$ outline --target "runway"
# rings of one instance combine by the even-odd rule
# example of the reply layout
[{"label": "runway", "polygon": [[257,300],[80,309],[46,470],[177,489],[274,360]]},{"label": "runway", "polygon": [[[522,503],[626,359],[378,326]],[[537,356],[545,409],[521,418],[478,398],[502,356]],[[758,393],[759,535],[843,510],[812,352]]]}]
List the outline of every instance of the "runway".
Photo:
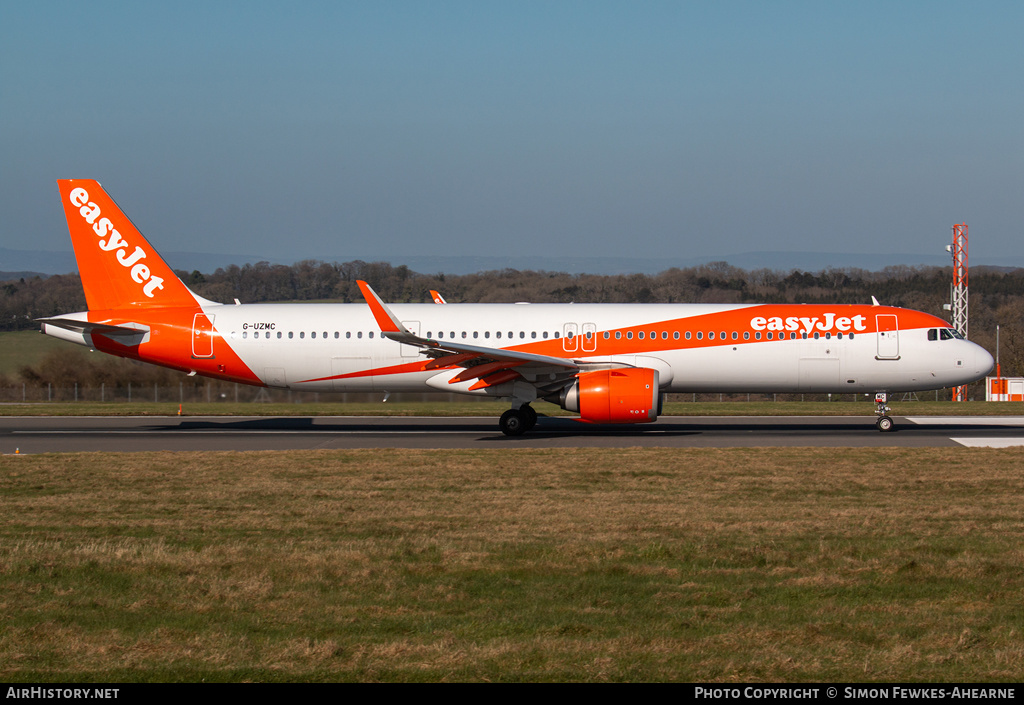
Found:
[{"label": "runway", "polygon": [[595,426],[564,417],[540,418],[534,431],[515,439],[499,433],[495,417],[4,417],[0,418],[0,454],[29,454],[54,452],[243,451],[364,448],[455,449],[678,447],[891,447],[1024,446],[1024,417],[895,417],[896,430],[884,434],[875,429],[873,417],[770,417],[663,417],[653,424],[622,426]]}]

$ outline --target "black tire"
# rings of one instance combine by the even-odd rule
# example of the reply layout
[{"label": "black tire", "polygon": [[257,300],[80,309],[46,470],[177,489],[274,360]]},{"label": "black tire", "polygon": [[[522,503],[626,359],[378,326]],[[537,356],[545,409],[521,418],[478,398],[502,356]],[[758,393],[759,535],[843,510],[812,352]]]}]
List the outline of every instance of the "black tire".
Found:
[{"label": "black tire", "polygon": [[499,421],[499,428],[506,436],[519,436],[526,432],[527,428],[527,416],[517,409],[510,409],[503,413]]},{"label": "black tire", "polygon": [[888,416],[883,416],[878,418],[876,422],[877,429],[881,432],[888,432],[893,430],[894,424],[893,419]]},{"label": "black tire", "polygon": [[526,427],[525,430],[529,431],[533,429],[537,422],[538,414],[530,405],[525,405],[519,409],[525,416]]}]

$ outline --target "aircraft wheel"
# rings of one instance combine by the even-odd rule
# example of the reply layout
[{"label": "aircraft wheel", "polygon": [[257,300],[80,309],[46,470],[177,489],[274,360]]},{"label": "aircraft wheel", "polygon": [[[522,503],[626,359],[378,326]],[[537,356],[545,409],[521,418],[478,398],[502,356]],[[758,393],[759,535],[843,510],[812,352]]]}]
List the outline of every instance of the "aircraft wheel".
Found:
[{"label": "aircraft wheel", "polygon": [[524,434],[528,428],[527,417],[521,410],[515,409],[510,409],[503,413],[499,421],[499,428],[506,436],[518,436]]},{"label": "aircraft wheel", "polygon": [[892,430],[894,425],[893,419],[888,416],[880,416],[876,422],[876,425],[879,431],[883,432],[887,432]]},{"label": "aircraft wheel", "polygon": [[525,405],[519,409],[524,414],[526,425],[525,430],[527,431],[531,430],[536,424],[538,416],[537,412],[529,405]]}]

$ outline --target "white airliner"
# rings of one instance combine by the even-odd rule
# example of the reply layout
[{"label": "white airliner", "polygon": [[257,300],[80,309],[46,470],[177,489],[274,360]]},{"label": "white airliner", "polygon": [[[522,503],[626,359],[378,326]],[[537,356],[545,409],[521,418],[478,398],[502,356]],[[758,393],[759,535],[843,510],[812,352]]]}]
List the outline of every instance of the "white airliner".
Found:
[{"label": "white airliner", "polygon": [[95,180],[59,180],[59,187],[89,310],[40,320],[43,333],[109,353],[213,378],[275,388],[316,391],[456,392],[511,400],[498,425],[506,435],[520,435],[534,426],[538,415],[531,405],[541,399],[580,414],[581,421],[602,424],[642,423],[656,420],[665,392],[744,392],[875,393],[878,429],[892,429],[885,394],[964,385],[984,377],[994,363],[988,351],[962,338],[946,321],[926,313],[880,305],[540,304],[448,304],[437,294],[433,304],[385,304],[366,282],[358,282],[367,304],[221,304],[201,298],[186,287]]}]

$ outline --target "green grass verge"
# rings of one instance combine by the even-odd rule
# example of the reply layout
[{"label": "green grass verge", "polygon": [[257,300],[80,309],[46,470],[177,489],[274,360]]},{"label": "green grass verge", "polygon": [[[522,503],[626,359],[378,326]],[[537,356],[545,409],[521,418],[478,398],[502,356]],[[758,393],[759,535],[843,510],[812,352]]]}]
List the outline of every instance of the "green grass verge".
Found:
[{"label": "green grass verge", "polygon": [[0,457],[0,679],[7,682],[168,681],[707,681],[962,682],[1018,681],[1023,668],[1024,463],[1018,451],[983,449],[684,449],[573,450],[569,451],[349,451],[345,452],[82,454]]}]

